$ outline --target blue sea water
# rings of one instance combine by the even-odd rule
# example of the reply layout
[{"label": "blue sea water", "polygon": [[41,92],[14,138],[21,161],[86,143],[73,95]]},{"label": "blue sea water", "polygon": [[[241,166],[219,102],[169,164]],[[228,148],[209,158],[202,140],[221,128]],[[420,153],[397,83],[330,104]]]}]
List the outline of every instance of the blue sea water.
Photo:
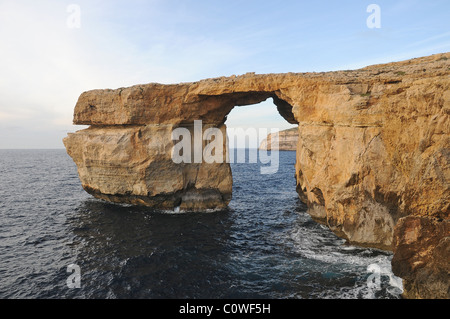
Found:
[{"label": "blue sea water", "polygon": [[[349,246],[325,227],[311,220],[295,191],[295,152],[279,152],[280,166],[276,174],[260,175],[260,163],[233,163],[233,198],[227,210],[199,213],[161,211],[135,206],[114,204],[95,199],[82,190],[74,163],[64,150],[0,150],[0,298],[181,298],[232,299],[261,298],[279,299],[294,298],[323,299],[400,298],[401,286],[390,270],[391,253],[378,250]],[[80,289],[70,288],[67,284],[68,277],[67,266],[77,264],[80,270]]]}]

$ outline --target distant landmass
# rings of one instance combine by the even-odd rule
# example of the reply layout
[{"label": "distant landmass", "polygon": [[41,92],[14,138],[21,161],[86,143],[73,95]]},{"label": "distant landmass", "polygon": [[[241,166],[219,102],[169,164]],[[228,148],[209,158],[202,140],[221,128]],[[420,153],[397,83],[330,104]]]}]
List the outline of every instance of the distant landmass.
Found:
[{"label": "distant landmass", "polygon": [[[297,146],[298,142],[298,127],[289,129],[268,135],[266,139],[261,142],[259,149],[264,150],[268,150],[291,151],[296,151]],[[271,146],[277,142],[278,145]]]}]

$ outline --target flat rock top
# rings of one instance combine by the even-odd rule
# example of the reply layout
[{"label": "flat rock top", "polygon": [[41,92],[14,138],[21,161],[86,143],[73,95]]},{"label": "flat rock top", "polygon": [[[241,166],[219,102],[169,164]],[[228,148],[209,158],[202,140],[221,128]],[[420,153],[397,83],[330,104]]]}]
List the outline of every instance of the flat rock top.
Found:
[{"label": "flat rock top", "polygon": [[[289,73],[257,74],[250,72],[243,75],[236,76],[211,78],[193,82],[188,82],[176,84],[165,84],[153,83],[131,86],[136,87],[150,86],[154,87],[161,86],[171,88],[177,87],[182,88],[190,87],[191,92],[198,92],[198,94],[206,94],[207,91],[220,91],[219,87],[231,87],[250,86],[255,85],[259,82],[265,83],[267,86],[271,86],[267,81],[273,82],[278,87],[286,85],[292,81],[294,85],[296,79],[308,79],[316,81],[326,81],[336,83],[348,83],[366,81],[399,81],[410,78],[440,76],[445,75],[450,75],[450,52],[447,52],[403,61],[372,65],[360,69],[323,72]],[[123,87],[113,91],[123,90]]]}]

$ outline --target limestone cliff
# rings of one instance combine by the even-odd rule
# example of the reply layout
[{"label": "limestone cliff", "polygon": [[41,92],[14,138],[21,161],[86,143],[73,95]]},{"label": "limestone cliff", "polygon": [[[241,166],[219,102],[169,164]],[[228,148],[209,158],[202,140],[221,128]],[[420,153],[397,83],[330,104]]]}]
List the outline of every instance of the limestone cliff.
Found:
[{"label": "limestone cliff", "polygon": [[[230,166],[226,163],[174,164],[170,155],[174,145],[170,135],[174,128],[185,128],[191,131],[194,120],[202,120],[205,128],[217,127],[224,131],[227,115],[236,106],[255,104],[272,97],[280,113],[290,124],[298,124],[297,160],[296,164],[297,190],[301,199],[308,204],[309,212],[313,218],[327,225],[337,234],[355,244],[394,250],[393,269],[404,278],[407,297],[450,296],[442,287],[449,287],[448,272],[449,249],[448,228],[450,193],[450,89],[450,54],[446,53],[406,61],[372,66],[357,70],[322,73],[299,73],[232,76],[174,85],[149,84],[111,90],[96,90],[82,93],[75,108],[74,124],[91,125],[88,129],[69,135],[64,141],[68,153],[75,160],[84,189],[98,198],[119,202],[133,203],[171,209],[178,206],[188,210],[225,207],[231,199],[232,181]],[[423,284],[426,276],[442,284]]]},{"label": "limestone cliff", "polygon": [[260,143],[259,149],[264,150],[268,150],[291,151],[296,151],[298,142],[298,128],[293,128],[281,131],[276,133],[270,134]]}]

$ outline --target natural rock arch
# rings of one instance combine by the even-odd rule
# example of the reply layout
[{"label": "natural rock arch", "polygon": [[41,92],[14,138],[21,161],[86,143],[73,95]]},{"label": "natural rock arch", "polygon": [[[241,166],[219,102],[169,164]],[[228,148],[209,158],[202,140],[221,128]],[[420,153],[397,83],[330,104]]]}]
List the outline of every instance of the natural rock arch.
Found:
[{"label": "natural rock arch", "polygon": [[[298,196],[308,204],[310,214],[317,220],[328,225],[335,233],[353,243],[395,251],[393,268],[405,279],[408,296],[449,295],[441,286],[417,280],[420,273],[445,271],[437,256],[448,250],[450,233],[448,219],[450,207],[449,164],[450,53],[406,61],[373,66],[358,70],[322,73],[280,74],[232,76],[175,85],[150,84],[112,90],[96,90],[82,93],[75,108],[74,124],[91,125],[88,129],[69,135],[63,142],[77,166],[84,190],[101,199],[173,209],[177,205],[189,210],[225,207],[231,198],[232,177],[229,164],[174,164],[170,157],[174,144],[170,134],[178,127],[190,128],[194,121],[202,120],[205,128],[218,127],[225,133],[226,117],[234,106],[256,104],[272,96],[280,114],[289,122],[300,126],[296,168]],[[409,253],[409,249],[422,250],[419,260]]]}]

